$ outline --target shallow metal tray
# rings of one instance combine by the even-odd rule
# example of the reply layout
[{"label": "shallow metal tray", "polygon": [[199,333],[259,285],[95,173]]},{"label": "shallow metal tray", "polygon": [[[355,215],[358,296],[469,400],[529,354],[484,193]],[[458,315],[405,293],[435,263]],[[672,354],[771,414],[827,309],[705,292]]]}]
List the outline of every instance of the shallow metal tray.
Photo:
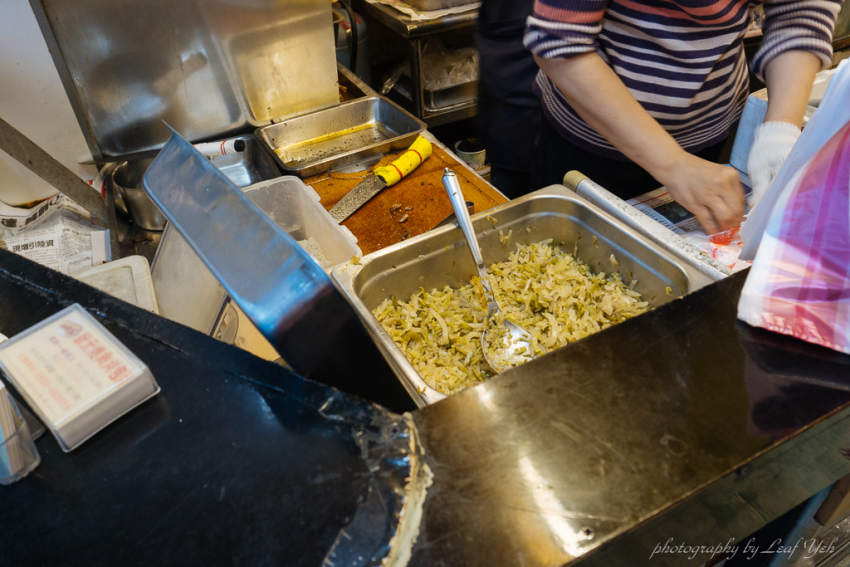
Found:
[{"label": "shallow metal tray", "polygon": [[[563,186],[553,186],[472,216],[485,261],[489,264],[505,260],[516,243],[529,244],[550,238],[570,249],[577,243],[579,257],[596,272],[629,271],[638,282],[636,288],[652,306],[656,307],[709,284],[713,280]],[[459,228],[452,225],[435,229],[417,237],[363,257],[359,266],[345,264],[334,269],[332,275],[348,299],[354,306],[385,356],[416,402],[422,407],[445,397],[424,382],[371,312],[388,296],[407,298],[421,287],[429,290],[447,285],[457,287],[467,284],[477,271]],[[513,232],[509,247],[502,246],[499,240],[499,230]],[[614,267],[608,259],[615,254],[619,267]],[[495,229],[488,216],[497,220]]]},{"label": "shallow metal tray", "polygon": [[426,107],[440,109],[477,100],[479,83],[478,81],[473,81],[438,90],[424,90]]},{"label": "shallow metal tray", "polygon": [[[407,148],[424,129],[426,125],[383,97],[370,97],[342,103],[338,106],[301,116],[258,129],[255,134],[259,141],[268,150],[275,161],[285,172],[307,177],[360,162],[366,159]],[[284,157],[275,152],[279,148]]]},{"label": "shallow metal tray", "polygon": [[[479,86],[478,80],[436,90],[423,89],[424,101],[426,108],[437,110],[477,101]],[[411,80],[406,77],[395,86],[396,91],[408,100],[412,100],[411,89]]]},{"label": "shallow metal tray", "polygon": [[[162,316],[190,327],[206,334],[212,334],[215,330],[227,295],[224,289],[180,233],[168,224],[166,228],[151,267],[153,283]],[[211,162],[240,189],[260,182],[280,177],[280,172],[252,134],[233,138],[245,141],[246,147],[243,152],[218,156]]]}]

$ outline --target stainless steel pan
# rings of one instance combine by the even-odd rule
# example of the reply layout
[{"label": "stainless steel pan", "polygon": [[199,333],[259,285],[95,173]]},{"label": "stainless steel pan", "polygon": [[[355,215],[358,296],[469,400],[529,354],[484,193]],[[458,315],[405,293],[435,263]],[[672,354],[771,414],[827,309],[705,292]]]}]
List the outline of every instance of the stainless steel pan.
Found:
[{"label": "stainless steel pan", "polygon": [[[563,186],[552,186],[478,214],[471,218],[487,265],[506,260],[515,243],[528,244],[550,238],[570,249],[577,244],[578,256],[595,271],[630,273],[638,281],[636,288],[654,308],[724,277],[719,272],[713,280],[694,265],[682,260]],[[466,285],[477,272],[460,229],[455,224],[435,229],[417,237],[363,257],[359,266],[345,265],[335,268],[332,275],[358,313],[399,376],[416,395],[416,404],[427,405],[445,397],[425,383],[372,314],[372,310],[388,297],[407,298],[421,287],[428,289]],[[499,231],[506,233],[513,230],[509,246],[503,246],[499,239]],[[613,266],[610,259],[613,253],[619,266]],[[495,228],[490,218],[496,218]]]},{"label": "stainless steel pan", "polygon": [[284,171],[302,177],[306,177],[353,164],[394,151],[406,149],[424,129],[424,124],[389,101],[381,97],[370,97],[347,102],[335,107],[322,110],[258,129],[255,134]]}]

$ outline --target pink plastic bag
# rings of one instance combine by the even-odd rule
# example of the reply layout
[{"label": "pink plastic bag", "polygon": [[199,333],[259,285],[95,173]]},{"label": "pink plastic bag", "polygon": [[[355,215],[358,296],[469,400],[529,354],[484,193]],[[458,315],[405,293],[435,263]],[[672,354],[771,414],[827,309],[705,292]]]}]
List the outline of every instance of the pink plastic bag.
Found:
[{"label": "pink plastic bag", "polygon": [[836,350],[850,354],[850,123],[846,123],[791,179],[772,212],[738,306],[738,317],[751,325],[792,336]]}]

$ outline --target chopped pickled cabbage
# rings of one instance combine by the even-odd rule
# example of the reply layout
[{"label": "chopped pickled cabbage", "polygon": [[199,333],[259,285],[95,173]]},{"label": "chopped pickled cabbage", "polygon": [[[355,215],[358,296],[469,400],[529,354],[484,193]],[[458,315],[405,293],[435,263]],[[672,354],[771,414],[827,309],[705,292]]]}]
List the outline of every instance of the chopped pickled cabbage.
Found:
[{"label": "chopped pickled cabbage", "polygon": [[319,242],[312,236],[307,239],[297,241],[297,243],[311,255],[322,268],[326,269],[332,267],[333,263],[326,256]]},{"label": "chopped pickled cabbage", "polygon": [[[535,341],[550,351],[647,311],[649,306],[638,293],[623,283],[619,273],[594,274],[579,258],[546,241],[528,245],[517,244],[507,261],[492,265],[487,273],[499,305],[507,318],[530,332]],[[389,297],[372,312],[426,383],[443,394],[453,394],[490,377],[493,373],[484,360],[480,339],[488,330],[485,299],[479,278],[475,277],[470,284],[457,289],[446,287],[429,291],[422,288],[406,300]]]}]

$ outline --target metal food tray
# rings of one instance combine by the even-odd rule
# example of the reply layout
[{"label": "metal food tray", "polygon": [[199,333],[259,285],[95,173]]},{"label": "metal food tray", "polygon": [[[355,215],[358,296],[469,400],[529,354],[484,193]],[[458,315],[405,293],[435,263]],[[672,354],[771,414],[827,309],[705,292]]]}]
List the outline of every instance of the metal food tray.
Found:
[{"label": "metal food tray", "polygon": [[[515,243],[528,244],[552,238],[555,244],[562,244],[571,250],[577,242],[578,255],[594,271],[631,273],[638,282],[635,288],[654,308],[716,281],[564,187],[553,186],[472,216],[485,261],[489,264],[506,260]],[[363,257],[359,265],[345,264],[334,269],[332,275],[359,314],[386,358],[420,408],[446,397],[428,386],[371,313],[387,297],[407,298],[422,287],[428,290],[448,285],[455,288],[468,284],[477,271],[460,229],[454,224],[437,229]],[[513,231],[509,247],[500,244],[499,231],[506,233]],[[615,268],[609,259],[613,253],[619,265]],[[497,219],[495,228],[488,216]]]},{"label": "metal food tray", "polygon": [[[163,234],[161,242],[152,263],[151,273],[161,315],[209,335],[214,332],[227,295],[224,289],[180,233],[168,223]],[[262,181],[278,178],[282,175],[253,135],[246,135],[228,139],[243,140],[246,144],[245,151],[215,157],[211,162],[239,188],[244,188]]]},{"label": "metal food tray", "polygon": [[478,97],[479,81],[472,81],[437,90],[424,90],[426,106],[435,109],[441,109],[460,104],[476,101]]},{"label": "metal food tray", "polygon": [[[370,97],[342,103],[338,106],[311,113],[258,129],[254,134],[283,171],[303,177],[307,177],[350,165],[378,156],[407,148],[425,128],[425,124],[384,98],[380,97]],[[286,158],[281,158],[275,149],[280,149]]]},{"label": "metal food tray", "polygon": [[[425,107],[434,110],[439,110],[476,101],[478,97],[479,81],[476,80],[437,90],[433,90],[423,89]],[[410,79],[406,77],[395,86],[397,92],[407,99],[412,100],[410,84]]]}]

